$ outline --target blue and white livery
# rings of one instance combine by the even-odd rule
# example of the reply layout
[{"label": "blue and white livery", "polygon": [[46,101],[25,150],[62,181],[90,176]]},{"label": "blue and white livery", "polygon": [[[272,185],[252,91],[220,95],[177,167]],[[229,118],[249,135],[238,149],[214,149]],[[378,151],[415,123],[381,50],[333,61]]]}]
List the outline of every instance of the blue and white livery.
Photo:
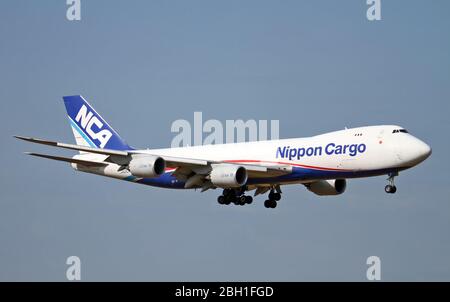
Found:
[{"label": "blue and white livery", "polygon": [[401,171],[415,166],[430,156],[431,148],[427,144],[410,134],[403,127],[392,125],[370,126],[336,131],[311,137],[242,143],[159,149],[136,149],[128,145],[119,135],[95,110],[81,95],[63,97],[71,127],[75,137],[76,145],[19,136],[15,137],[26,141],[79,151],[73,158],[34,153],[26,153],[31,155],[70,163],[75,170],[153,186],[177,189],[199,189],[203,192],[209,189],[223,189],[223,193],[218,197],[219,204],[231,204],[242,205],[252,203],[253,198],[245,193],[254,190],[254,196],[268,192],[268,198],[263,204],[268,208],[275,208],[281,197],[281,186],[291,184],[302,184],[317,195],[337,195],[343,193],[346,187],[346,179],[385,175],[389,176],[385,191],[389,193],[395,193],[394,177]]}]

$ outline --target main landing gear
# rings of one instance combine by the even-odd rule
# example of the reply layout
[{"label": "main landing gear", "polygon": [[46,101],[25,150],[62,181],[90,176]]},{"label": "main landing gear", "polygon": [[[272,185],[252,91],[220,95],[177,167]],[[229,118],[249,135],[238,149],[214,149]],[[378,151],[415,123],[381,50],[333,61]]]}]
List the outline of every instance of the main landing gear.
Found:
[{"label": "main landing gear", "polygon": [[269,199],[264,202],[264,206],[267,208],[276,208],[277,204],[277,200],[278,202],[281,198],[281,190],[277,189],[276,193],[274,189],[271,189],[271,190],[268,196]]},{"label": "main landing gear", "polygon": [[385,192],[389,194],[394,194],[397,190],[396,186],[394,184],[394,177],[397,176],[398,176],[398,172],[393,172],[395,173],[389,173],[388,176],[389,176],[388,178],[389,184],[385,186]]},{"label": "main landing gear", "polygon": [[[253,200],[252,196],[245,195],[246,190],[247,192],[247,187],[243,187],[238,189],[224,189],[222,194],[217,199],[218,203],[222,205],[228,205],[232,203],[236,205],[240,205],[242,206],[248,204],[252,204]],[[264,203],[265,208],[276,208],[278,202],[281,198],[281,190],[279,186],[274,186],[270,191],[268,195],[268,199]]]},{"label": "main landing gear", "polygon": [[242,206],[246,204],[250,204],[254,201],[253,200],[252,196],[244,195],[245,191],[245,187],[240,189],[224,189],[223,191],[223,195],[220,195],[217,200],[219,204],[228,205],[232,203],[236,205],[240,205]]}]

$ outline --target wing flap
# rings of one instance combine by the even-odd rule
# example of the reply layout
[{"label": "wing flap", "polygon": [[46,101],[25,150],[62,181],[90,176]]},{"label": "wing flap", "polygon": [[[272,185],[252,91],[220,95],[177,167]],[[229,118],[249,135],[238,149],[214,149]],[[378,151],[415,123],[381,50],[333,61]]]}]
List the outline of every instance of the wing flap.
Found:
[{"label": "wing flap", "polygon": [[280,176],[288,174],[292,172],[292,168],[291,166],[283,165],[271,165],[267,166],[263,165],[240,165],[247,169],[248,173],[249,176],[253,178],[258,178],[273,177]]},{"label": "wing flap", "polygon": [[203,160],[187,158],[183,158],[166,156],[161,156],[166,162],[168,167],[172,166],[176,167],[177,166],[184,166],[188,165],[195,166],[208,166],[209,162],[207,160]]}]

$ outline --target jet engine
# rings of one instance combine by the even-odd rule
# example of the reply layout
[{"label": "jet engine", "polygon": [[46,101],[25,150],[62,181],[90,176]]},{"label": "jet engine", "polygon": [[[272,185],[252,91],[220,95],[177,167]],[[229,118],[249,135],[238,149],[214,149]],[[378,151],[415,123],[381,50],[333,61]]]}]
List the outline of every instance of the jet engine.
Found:
[{"label": "jet engine", "polygon": [[321,180],[308,184],[305,185],[310,191],[318,195],[337,195],[341,194],[345,191],[346,187],[346,180],[344,179],[338,179],[334,180]]},{"label": "jet engine", "polygon": [[243,166],[229,165],[214,165],[210,174],[210,179],[213,184],[218,187],[225,188],[237,188],[242,186],[246,184],[248,177],[247,171]]},{"label": "jet engine", "polygon": [[129,164],[129,170],[132,175],[138,177],[145,177],[150,178],[157,177],[163,174],[165,170],[166,164],[163,158],[157,156],[149,155],[140,155],[140,156],[132,158]]}]

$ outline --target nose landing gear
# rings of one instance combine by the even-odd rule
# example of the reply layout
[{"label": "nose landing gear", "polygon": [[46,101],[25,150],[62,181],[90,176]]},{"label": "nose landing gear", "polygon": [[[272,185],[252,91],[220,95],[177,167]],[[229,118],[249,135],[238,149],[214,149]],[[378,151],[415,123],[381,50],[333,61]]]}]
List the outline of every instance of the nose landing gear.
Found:
[{"label": "nose landing gear", "polygon": [[385,186],[385,192],[389,194],[394,194],[397,190],[396,186],[394,184],[394,177],[397,176],[398,176],[398,172],[392,172],[394,173],[389,173],[388,176],[389,176],[387,180],[389,181],[389,184]]}]

